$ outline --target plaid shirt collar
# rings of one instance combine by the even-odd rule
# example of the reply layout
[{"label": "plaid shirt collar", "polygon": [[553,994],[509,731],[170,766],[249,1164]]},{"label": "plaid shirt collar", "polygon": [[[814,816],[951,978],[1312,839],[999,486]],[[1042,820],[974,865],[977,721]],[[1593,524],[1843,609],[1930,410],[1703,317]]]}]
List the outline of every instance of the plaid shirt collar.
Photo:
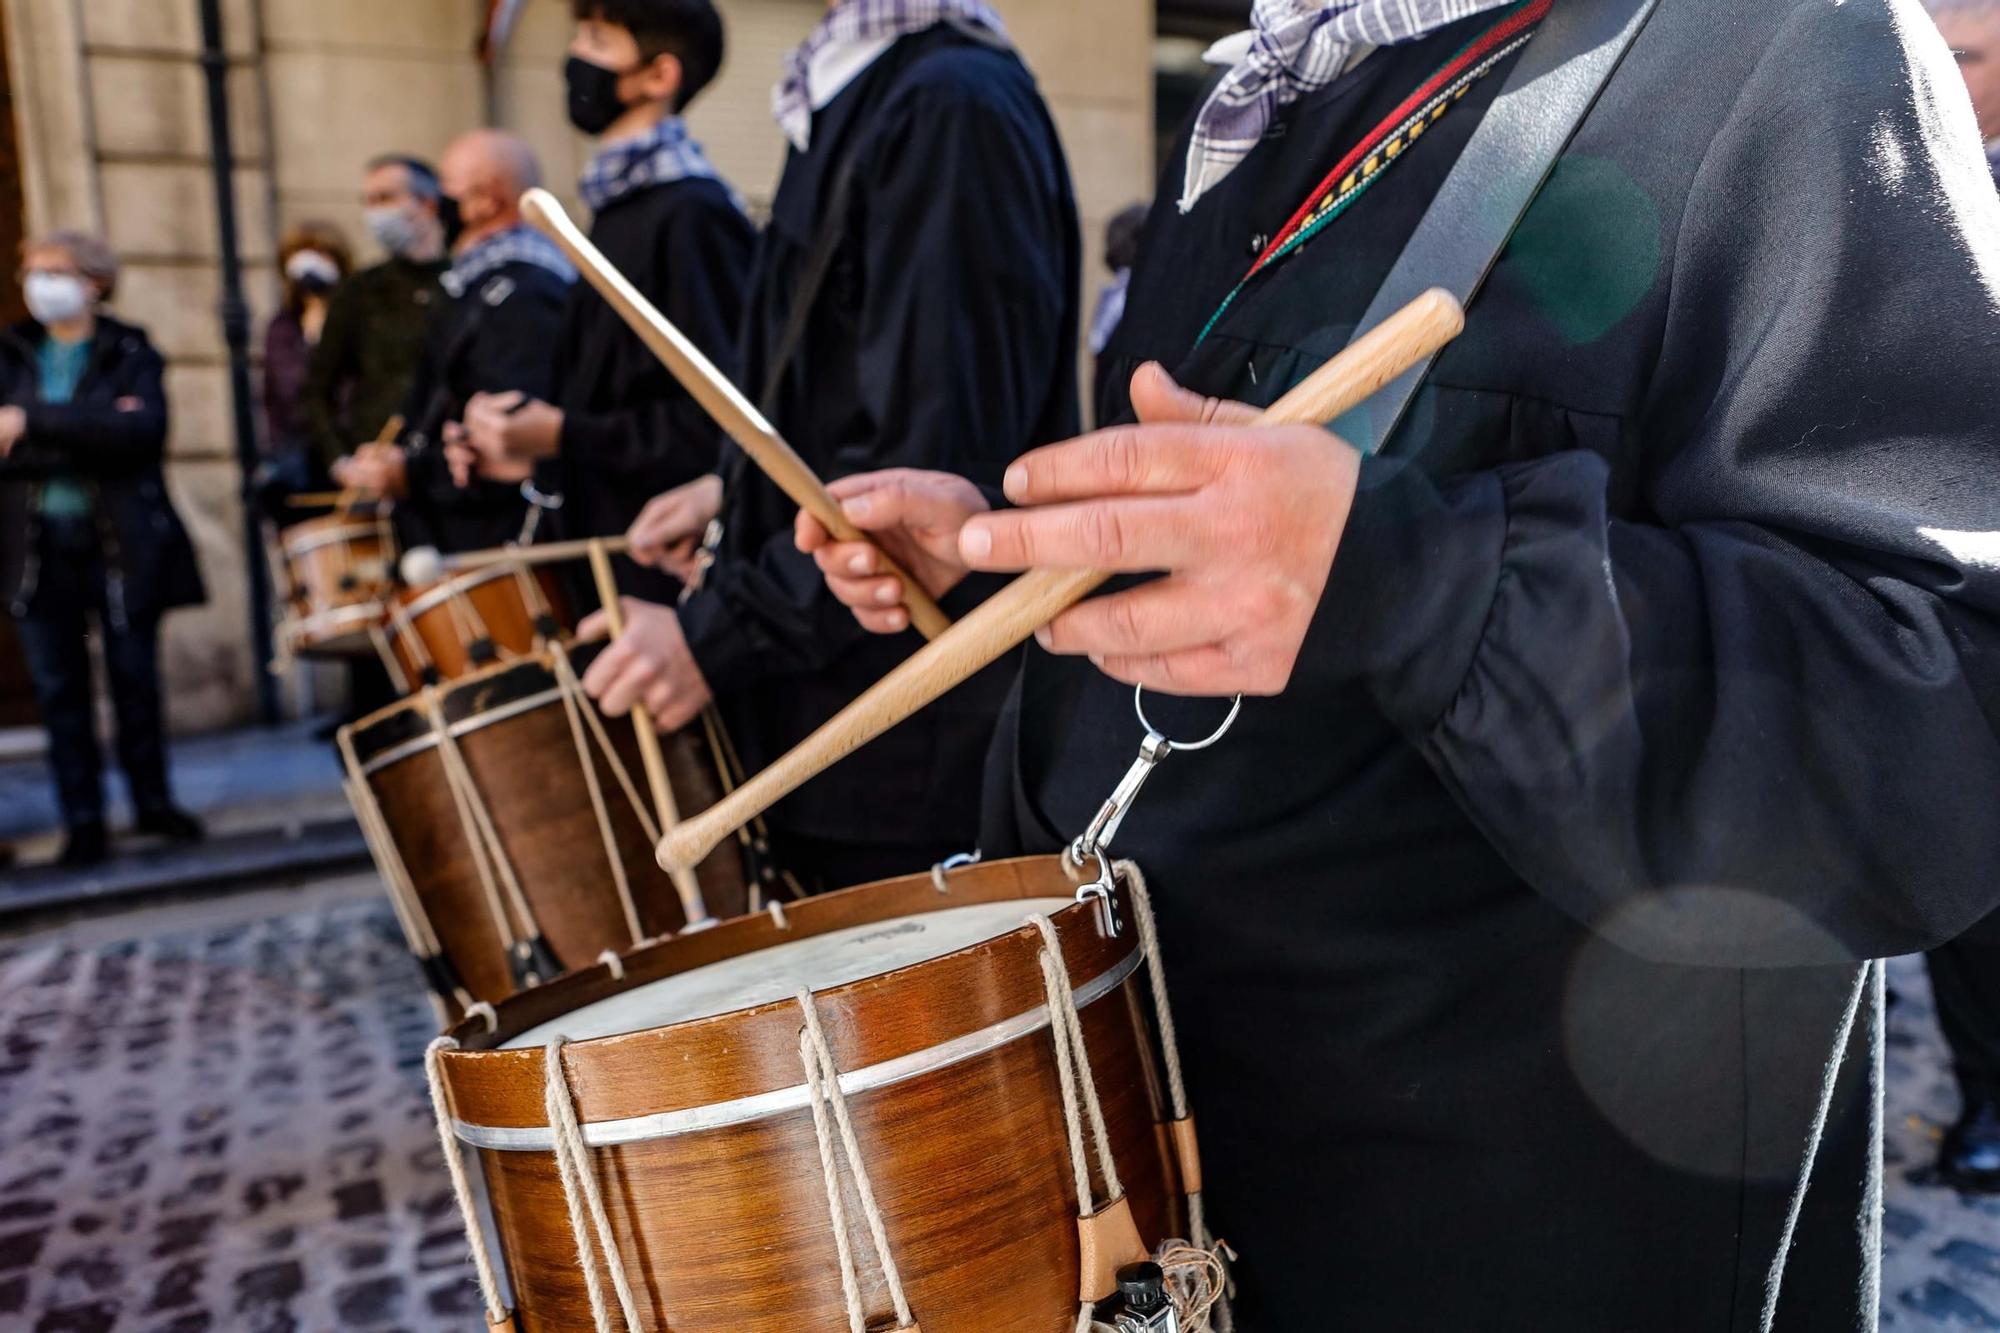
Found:
[{"label": "plaid shirt collar", "polygon": [[[584,170],[579,183],[581,198],[596,213],[640,190],[685,179],[722,179],[699,142],[692,137],[682,117],[668,116],[645,133],[604,145]],[[731,191],[739,210],[744,205]]]},{"label": "plaid shirt collar", "polygon": [[829,103],[897,39],[948,21],[981,28],[1000,41],[1008,40],[1003,21],[984,0],[844,0],[823,17],[808,37],[783,59],[783,76],[773,91],[772,114],[792,144],[802,153],[810,147],[813,112]]},{"label": "plaid shirt collar", "polygon": [[1249,155],[1282,107],[1332,83],[1345,71],[1357,50],[1412,42],[1463,18],[1508,6],[1516,0],[1255,0],[1252,11],[1254,30],[1248,53],[1224,76],[1198,115],[1190,143],[1180,207],[1184,214]]},{"label": "plaid shirt collar", "polygon": [[518,224],[479,241],[455,259],[452,267],[442,275],[441,281],[448,295],[455,300],[460,299],[492,272],[505,264],[519,262],[543,268],[566,282],[574,282],[577,276],[574,268],[553,242],[524,225]]}]

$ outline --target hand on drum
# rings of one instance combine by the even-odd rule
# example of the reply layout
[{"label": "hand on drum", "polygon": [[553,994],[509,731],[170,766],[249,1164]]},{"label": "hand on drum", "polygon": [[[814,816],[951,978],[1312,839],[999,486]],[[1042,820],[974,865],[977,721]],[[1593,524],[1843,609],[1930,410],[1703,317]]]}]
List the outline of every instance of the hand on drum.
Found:
[{"label": "hand on drum", "polygon": [[711,474],[666,491],[650,500],[628,530],[628,557],[639,564],[664,570],[685,581],[691,577],[706,527],[719,515],[722,497],[721,477]]},{"label": "hand on drum", "polygon": [[[712,700],[711,691],[688,647],[675,611],[669,607],[629,597],[621,599],[626,622],[625,631],[600,654],[584,674],[582,686],[608,716],[622,716],[636,705],[644,705],[660,731],[673,732],[690,723]],[[601,610],[588,616],[579,627],[578,637],[581,642],[603,637],[609,630],[607,615]]]},{"label": "hand on drum", "polygon": [[880,572],[884,552],[936,599],[947,593],[969,573],[958,553],[958,535],[966,520],[991,508],[983,494],[967,480],[954,474],[907,469],[891,469],[841,478],[827,487],[849,521],[880,544],[838,542],[816,518],[802,509],[795,520],[795,544],[799,550],[812,555],[837,598],[852,609],[863,626],[874,633],[897,634],[910,625],[899,579]]},{"label": "hand on drum", "polygon": [[530,475],[531,469],[521,470],[518,477],[501,477],[496,469],[554,456],[559,449],[564,417],[562,411],[548,403],[528,397],[516,390],[502,393],[477,393],[468,401],[462,418],[467,443],[486,463],[478,474],[504,480],[518,480]]},{"label": "hand on drum", "polygon": [[390,444],[373,443],[360,446],[352,455],[335,461],[330,471],[334,481],[344,488],[372,493],[386,498],[401,498],[407,493],[407,478],[405,454],[402,447]]},{"label": "hand on drum", "polygon": [[[1179,387],[1161,367],[1151,363],[1134,374],[1131,396],[1141,423],[1030,451],[1007,470],[1005,490],[1018,509],[983,514],[984,501],[951,500],[939,474],[902,474],[886,507],[860,476],[835,485],[836,496],[867,495],[868,506],[843,505],[849,516],[935,592],[969,571],[1017,571],[1043,566],[1168,574],[1137,588],[1085,601],[1036,633],[1050,653],[1086,656],[1116,680],[1185,695],[1274,694],[1286,687],[1325,587],[1355,494],[1360,455],[1318,427],[1255,427],[1252,407],[1200,397]],[[837,597],[871,630],[888,633],[907,623],[899,610],[879,610],[894,580],[863,575],[865,550],[830,542],[820,526],[802,515],[796,534],[799,547],[813,552]]]}]

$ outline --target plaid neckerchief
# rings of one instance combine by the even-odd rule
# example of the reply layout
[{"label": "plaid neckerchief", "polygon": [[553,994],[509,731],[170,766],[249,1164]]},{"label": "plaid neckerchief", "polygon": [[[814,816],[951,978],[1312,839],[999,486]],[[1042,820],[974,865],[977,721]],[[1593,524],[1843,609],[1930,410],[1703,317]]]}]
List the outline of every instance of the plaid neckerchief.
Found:
[{"label": "plaid neckerchief", "polygon": [[579,181],[580,196],[595,213],[640,190],[685,179],[722,179],[699,142],[691,136],[682,117],[669,115],[643,134],[605,145],[588,164]]},{"label": "plaid neckerchief", "polygon": [[575,269],[553,242],[526,226],[518,224],[480,241],[456,258],[451,268],[442,275],[441,283],[454,301],[461,298],[491,272],[505,264],[519,262],[541,267],[566,282],[574,282],[577,276]]},{"label": "plaid neckerchief", "polygon": [[[1000,41],[1008,40],[1003,21],[984,0],[844,0],[823,17],[806,39],[783,59],[783,76],[773,91],[772,114],[790,141],[802,152],[809,149],[813,112],[830,100],[896,39],[928,29],[939,22],[952,21],[981,28]],[[841,48],[863,48],[872,46],[878,49],[866,58],[855,50],[856,61],[835,86],[813,86],[814,60],[838,55]]]},{"label": "plaid neckerchief", "polygon": [[1191,138],[1180,210],[1187,212],[1253,150],[1280,109],[1338,79],[1358,49],[1409,43],[1453,22],[1510,4],[1515,0],[1253,0],[1254,36],[1248,53],[1220,82],[1198,115]]}]

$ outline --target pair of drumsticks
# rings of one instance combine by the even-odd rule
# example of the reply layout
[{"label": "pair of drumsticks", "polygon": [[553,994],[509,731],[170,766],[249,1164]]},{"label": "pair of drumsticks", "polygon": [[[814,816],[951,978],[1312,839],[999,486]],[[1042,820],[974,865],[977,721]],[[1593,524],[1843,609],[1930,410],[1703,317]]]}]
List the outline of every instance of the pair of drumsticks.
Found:
[{"label": "pair of drumsticks", "polygon": [[[884,566],[900,579],[912,624],[930,641],[786,755],[706,811],[666,832],[657,851],[662,867],[682,871],[705,858],[720,842],[791,791],[932,702],[1016,646],[1108,579],[1107,570],[1035,569],[1021,576],[954,626],[918,583],[884,556]],[[790,499],[812,514],[841,542],[869,540],[851,524],[815,474],[754,406],[579,231],[552,195],[531,189],[521,201],[524,215],[553,240],[689,392]],[[1259,425],[1328,424],[1442,348],[1463,329],[1463,310],[1449,293],[1434,288],[1335,355],[1257,418]]]}]

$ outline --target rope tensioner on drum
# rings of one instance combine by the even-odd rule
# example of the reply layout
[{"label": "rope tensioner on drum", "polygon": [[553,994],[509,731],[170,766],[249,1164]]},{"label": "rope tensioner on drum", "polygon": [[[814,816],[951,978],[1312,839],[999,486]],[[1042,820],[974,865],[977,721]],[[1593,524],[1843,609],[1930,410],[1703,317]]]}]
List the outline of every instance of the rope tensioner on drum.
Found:
[{"label": "rope tensioner on drum", "polygon": [[593,1253],[601,1257],[609,1276],[628,1333],[638,1333],[642,1326],[637,1318],[637,1305],[576,1113],[561,1055],[566,1040],[559,1036],[547,1043],[545,1070],[545,1106],[553,1134],[557,1166],[596,1333],[612,1333],[612,1325]]},{"label": "rope tensioner on drum", "polygon": [[512,1331],[512,1314],[501,1298],[496,1266],[473,1200],[462,1147],[454,1131],[454,1118],[448,1104],[441,1069],[441,1053],[459,1048],[451,1036],[439,1036],[426,1048],[425,1068],[439,1140],[454,1196],[461,1215],[490,1329]]},{"label": "rope tensioner on drum", "polygon": [[819,1021],[811,990],[802,988],[797,997],[804,1016],[800,1045],[831,1222],[840,1263],[843,1291],[851,1333],[866,1333],[866,1319],[846,1219],[843,1190],[836,1158],[835,1129],[828,1124],[828,1107],[837,1128],[838,1146],[845,1153],[868,1233],[892,1300],[900,1330],[917,1330],[886,1235],[886,1228],[848,1112],[837,1065]]},{"label": "rope tensioner on drum", "polygon": [[[1057,928],[1045,915],[1035,914],[1027,919],[1041,934],[1043,945],[1039,961],[1044,980],[1078,1208],[1079,1261],[1080,1265],[1078,1333],[1089,1333],[1096,1304],[1115,1292],[1117,1268],[1149,1258],[1121,1184]],[[1086,1121],[1107,1195],[1102,1207],[1095,1201],[1086,1149]]]},{"label": "rope tensioner on drum", "polygon": [[574,675],[566,653],[559,644],[552,647],[552,655],[557,664],[558,683],[578,760],[627,928],[634,946],[645,944],[645,936],[600,781],[585,738],[585,728],[580,716],[583,710],[572,687]]},{"label": "rope tensioner on drum", "polygon": [[1158,1025],[1166,1071],[1172,1120],[1168,1126],[1187,1203],[1190,1239],[1196,1250],[1212,1250],[1213,1240],[1207,1233],[1202,1197],[1202,1174],[1195,1125],[1187,1097],[1175,1023],[1165,976],[1155,917],[1144,875],[1133,861],[1118,862],[1113,873],[1126,886],[1136,917]]}]

